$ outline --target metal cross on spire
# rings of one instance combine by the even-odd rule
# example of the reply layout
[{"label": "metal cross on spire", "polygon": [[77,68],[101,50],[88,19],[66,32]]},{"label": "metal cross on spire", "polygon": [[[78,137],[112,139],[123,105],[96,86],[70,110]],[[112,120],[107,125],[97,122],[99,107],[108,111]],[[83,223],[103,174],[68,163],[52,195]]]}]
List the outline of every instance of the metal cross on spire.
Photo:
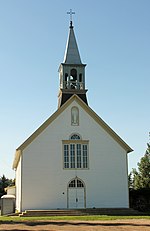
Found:
[{"label": "metal cross on spire", "polygon": [[69,14],[70,14],[70,21],[72,21],[72,15],[76,13],[72,11],[72,10],[71,8],[69,12],[66,13]]}]

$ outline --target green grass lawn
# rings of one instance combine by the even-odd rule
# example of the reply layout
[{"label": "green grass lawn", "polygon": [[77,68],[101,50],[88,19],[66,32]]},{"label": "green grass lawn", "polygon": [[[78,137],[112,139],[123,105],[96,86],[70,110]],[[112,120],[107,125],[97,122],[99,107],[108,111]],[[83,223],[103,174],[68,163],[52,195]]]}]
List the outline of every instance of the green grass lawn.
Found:
[{"label": "green grass lawn", "polygon": [[13,217],[4,216],[0,216],[0,223],[7,222],[13,222],[30,221],[38,221],[36,220],[42,221],[59,220],[70,221],[74,220],[79,221],[94,221],[103,220],[101,221],[107,220],[128,219],[150,219],[150,216],[116,216],[98,215],[92,216],[94,215],[90,216],[60,216],[42,217],[21,217],[23,218],[12,216]]}]

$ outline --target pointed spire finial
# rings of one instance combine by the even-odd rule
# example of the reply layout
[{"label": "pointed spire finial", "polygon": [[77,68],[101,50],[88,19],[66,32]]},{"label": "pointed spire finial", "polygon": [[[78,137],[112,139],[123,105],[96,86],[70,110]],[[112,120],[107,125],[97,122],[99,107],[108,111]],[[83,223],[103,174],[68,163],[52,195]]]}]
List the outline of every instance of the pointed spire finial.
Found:
[{"label": "pointed spire finial", "polygon": [[69,14],[70,14],[70,28],[73,28],[72,19],[72,15],[76,13],[72,11],[72,10],[71,8],[69,12],[66,13]]}]

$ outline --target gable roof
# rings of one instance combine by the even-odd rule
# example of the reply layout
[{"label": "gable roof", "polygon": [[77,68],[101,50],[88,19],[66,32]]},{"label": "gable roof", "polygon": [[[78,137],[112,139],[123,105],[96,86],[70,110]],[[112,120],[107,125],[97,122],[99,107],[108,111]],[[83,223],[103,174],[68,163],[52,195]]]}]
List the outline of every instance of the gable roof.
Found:
[{"label": "gable roof", "polygon": [[17,168],[17,166],[23,150],[39,135],[58,117],[75,99],[79,105],[98,123],[114,140],[116,140],[119,145],[121,145],[124,150],[128,153],[134,151],[115,133],[99,116],[76,95],[75,94],[64,104],[54,113],[48,119],[24,142],[16,149],[15,157],[13,163],[13,169]]}]

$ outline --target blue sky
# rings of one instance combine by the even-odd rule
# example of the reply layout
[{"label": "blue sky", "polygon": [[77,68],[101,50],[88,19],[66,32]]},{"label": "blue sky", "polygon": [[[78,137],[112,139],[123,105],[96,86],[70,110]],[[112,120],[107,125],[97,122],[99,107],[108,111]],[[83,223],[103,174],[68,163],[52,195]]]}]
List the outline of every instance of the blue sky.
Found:
[{"label": "blue sky", "polygon": [[134,150],[129,156],[129,170],[137,166],[137,163],[144,154],[147,147],[150,120],[149,94],[150,90],[150,0],[91,0],[93,1],[69,0],[0,0],[0,80],[1,84],[0,97],[0,176],[3,174],[12,179],[15,175],[11,168],[16,148],[44,122],[57,108],[57,98],[59,87],[58,68],[63,59],[69,27],[69,16],[66,12],[72,8],[75,13],[73,16],[73,21],[75,33],[82,61],[87,64],[86,71],[86,87],[88,90],[88,98],[89,106]]}]

